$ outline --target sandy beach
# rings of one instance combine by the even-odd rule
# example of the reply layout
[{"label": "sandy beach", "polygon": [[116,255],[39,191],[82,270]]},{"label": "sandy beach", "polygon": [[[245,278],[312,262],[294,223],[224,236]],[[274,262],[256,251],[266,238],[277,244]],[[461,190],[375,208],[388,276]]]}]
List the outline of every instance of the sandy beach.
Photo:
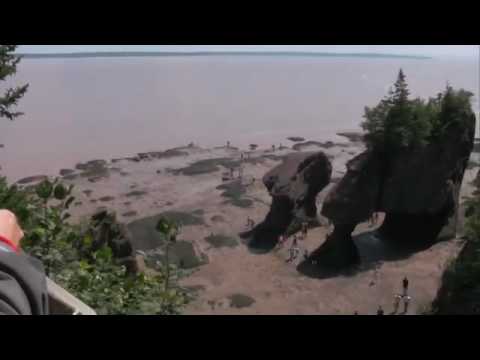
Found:
[{"label": "sandy beach", "polygon": [[[333,166],[332,183],[319,194],[317,201],[319,209],[325,196],[334,184],[346,173],[346,162],[364,150],[363,144],[354,138],[337,137],[336,142],[316,142],[309,139],[296,143],[285,139],[282,150],[277,148],[237,149],[235,145],[204,149],[192,145],[165,151],[134,155],[130,158],[99,160],[77,165],[75,169],[62,169],[65,182],[74,184],[76,200],[72,209],[73,221],[79,221],[102,208],[114,209],[120,221],[129,225],[136,248],[150,254],[156,254],[157,241],[152,228],[155,217],[163,213],[178,219],[182,224],[175,262],[188,273],[181,281],[181,285],[195,292],[195,300],[188,305],[185,314],[324,314],[328,315],[349,314],[375,314],[380,304],[388,315],[393,309],[393,296],[401,291],[401,281],[406,276],[410,281],[410,294],[413,299],[408,314],[415,314],[423,310],[435,297],[444,268],[460,249],[462,243],[460,239],[442,242],[420,252],[392,256],[381,242],[372,235],[373,228],[366,224],[358,225],[355,239],[360,251],[362,266],[351,273],[321,279],[309,277],[298,272],[294,264],[287,264],[289,243],[265,255],[252,254],[237,235],[245,229],[248,216],[257,224],[264,219],[269,209],[271,199],[261,180],[264,174],[281,162],[283,156],[296,151],[323,151],[330,159]],[[302,250],[312,251],[322,244],[328,231],[325,219],[320,218],[321,226],[309,231],[308,237],[300,243]],[[478,170],[476,166],[466,171],[461,197],[463,201],[473,190],[471,184]],[[243,178],[227,181],[232,167],[237,178],[240,165],[243,169]],[[28,186],[29,179],[22,182]]]}]

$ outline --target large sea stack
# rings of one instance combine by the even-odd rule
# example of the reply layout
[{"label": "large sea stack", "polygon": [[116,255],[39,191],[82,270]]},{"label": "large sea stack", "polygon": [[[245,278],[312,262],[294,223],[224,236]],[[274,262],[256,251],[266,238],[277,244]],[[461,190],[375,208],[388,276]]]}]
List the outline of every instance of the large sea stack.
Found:
[{"label": "large sea stack", "polygon": [[385,213],[385,219],[378,233],[382,240],[393,241],[403,244],[426,246],[440,239],[455,238],[460,187],[474,145],[475,115],[465,114],[466,118],[461,121],[451,121],[441,135],[424,147],[401,151],[387,157],[379,152],[368,150],[349,162],[345,176],[328,195],[323,205],[322,214],[331,220],[335,226],[334,231],[325,243],[311,255],[311,260],[323,265],[330,265],[342,268],[359,262],[359,255],[351,235],[357,224],[366,221],[375,213]]},{"label": "large sea stack", "polygon": [[281,164],[273,169],[264,176],[263,182],[272,197],[272,203],[266,219],[251,231],[240,235],[244,238],[250,238],[249,248],[259,251],[267,251],[272,249],[278,241],[280,235],[287,234],[304,221],[315,222],[317,215],[316,198],[319,192],[331,182],[332,166],[326,155],[322,152],[310,153],[296,153],[288,155]]}]

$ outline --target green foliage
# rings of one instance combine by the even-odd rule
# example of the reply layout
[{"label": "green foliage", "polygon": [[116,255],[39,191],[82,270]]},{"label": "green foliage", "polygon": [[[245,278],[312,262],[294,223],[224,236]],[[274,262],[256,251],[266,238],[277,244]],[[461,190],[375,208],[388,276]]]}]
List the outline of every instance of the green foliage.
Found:
[{"label": "green foliage", "polygon": [[464,90],[455,91],[448,85],[444,93],[438,94],[436,98],[431,98],[427,101],[417,98],[413,100],[409,99],[409,92],[404,73],[401,69],[393,89],[388,96],[381,100],[379,104],[372,108],[366,107],[362,127],[366,133],[365,139],[369,147],[381,151],[392,152],[407,148],[423,147],[445,135],[449,126],[455,122],[460,122],[470,118],[473,113],[471,106],[471,98],[473,94]]},{"label": "green foliage", "polygon": [[[150,269],[144,274],[129,274],[124,266],[113,257],[111,248],[106,245],[96,249],[92,231],[101,219],[96,218],[87,223],[74,225],[65,222],[70,216],[68,210],[75,198],[71,195],[72,187],[67,188],[57,180],[53,181],[47,180],[38,185],[32,193],[7,184],[6,180],[0,178],[0,208],[7,208],[18,215],[26,234],[22,244],[23,249],[43,262],[47,272],[52,279],[82,301],[96,310],[98,314],[178,314],[188,299],[185,293],[176,285],[177,269],[173,266]],[[166,222],[159,229],[175,237],[179,229],[173,222]]]},{"label": "green foliage", "polygon": [[480,199],[477,194],[476,197],[467,201],[465,205],[467,218],[465,232],[467,241],[462,251],[458,257],[450,262],[443,275],[442,282],[442,287],[438,297],[435,301],[431,313],[436,314],[470,314],[474,313],[478,314],[480,309]]},{"label": "green foliage", "polygon": [[9,186],[5,178],[0,177],[0,208],[8,209],[15,213],[20,223],[24,228],[28,226],[31,218],[32,210],[35,210],[37,205],[34,198],[26,191],[20,191],[16,185]]},{"label": "green foliage", "polygon": [[[7,89],[4,95],[0,95],[0,118],[4,117],[11,120],[23,114],[24,113],[11,111],[11,108],[16,106],[18,102],[24,95],[27,91],[28,85]],[[17,68],[20,58],[13,53],[17,47],[16,45],[0,45],[0,83],[16,73]]]}]

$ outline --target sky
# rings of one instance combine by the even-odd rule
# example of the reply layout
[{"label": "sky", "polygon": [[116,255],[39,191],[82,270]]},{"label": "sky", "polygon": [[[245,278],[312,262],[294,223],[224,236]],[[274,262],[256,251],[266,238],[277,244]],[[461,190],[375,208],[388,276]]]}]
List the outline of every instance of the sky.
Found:
[{"label": "sky", "polygon": [[18,51],[22,53],[58,53],[116,51],[120,52],[125,51],[168,51],[172,52],[179,51],[284,51],[305,51],[359,53],[383,53],[405,55],[421,55],[437,57],[463,57],[478,58],[480,45],[20,45]]}]

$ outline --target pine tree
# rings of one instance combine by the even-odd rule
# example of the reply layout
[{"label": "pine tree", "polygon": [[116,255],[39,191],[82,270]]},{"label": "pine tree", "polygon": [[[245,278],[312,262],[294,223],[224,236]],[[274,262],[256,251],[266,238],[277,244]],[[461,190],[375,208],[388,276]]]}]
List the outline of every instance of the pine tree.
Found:
[{"label": "pine tree", "polygon": [[395,105],[405,105],[408,101],[409,94],[408,86],[406,81],[406,77],[402,69],[400,69],[397,79],[396,83],[394,85],[394,90],[392,96],[392,100]]},{"label": "pine tree", "polygon": [[[7,89],[4,95],[0,95],[0,118],[4,117],[10,120],[12,120],[24,113],[11,111],[13,107],[17,106],[18,102],[25,94],[28,88],[28,84],[21,86]],[[18,45],[0,45],[0,83],[16,73],[18,63],[21,60],[20,57],[14,54],[14,53]]]}]

